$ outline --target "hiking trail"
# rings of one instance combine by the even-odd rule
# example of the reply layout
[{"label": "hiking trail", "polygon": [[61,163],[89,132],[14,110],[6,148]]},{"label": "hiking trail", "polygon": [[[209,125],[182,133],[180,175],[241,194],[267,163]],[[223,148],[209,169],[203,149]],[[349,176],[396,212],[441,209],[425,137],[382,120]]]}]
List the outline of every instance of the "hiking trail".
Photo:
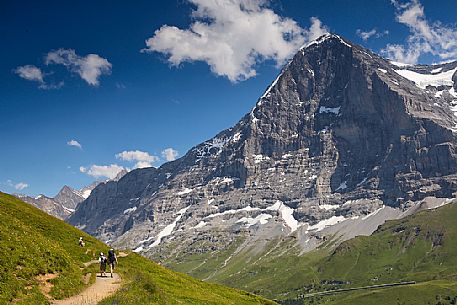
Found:
[{"label": "hiking trail", "polygon": [[[113,273],[113,278],[110,277],[110,273],[108,272],[106,277],[101,277],[97,275],[95,283],[91,285],[78,294],[63,300],[52,300],[51,303],[53,305],[95,305],[102,300],[114,294],[121,286],[121,278],[117,273]],[[84,264],[86,267],[92,264],[99,263],[95,260]],[[117,257],[125,257],[129,254],[122,252],[121,251]]]},{"label": "hiking trail", "polygon": [[113,273],[113,278],[111,278],[109,274],[107,277],[101,277],[97,276],[95,283],[84,290],[79,294],[68,298],[63,300],[53,300],[50,304],[57,305],[95,305],[103,299],[115,293],[121,286],[121,279],[117,273]]}]

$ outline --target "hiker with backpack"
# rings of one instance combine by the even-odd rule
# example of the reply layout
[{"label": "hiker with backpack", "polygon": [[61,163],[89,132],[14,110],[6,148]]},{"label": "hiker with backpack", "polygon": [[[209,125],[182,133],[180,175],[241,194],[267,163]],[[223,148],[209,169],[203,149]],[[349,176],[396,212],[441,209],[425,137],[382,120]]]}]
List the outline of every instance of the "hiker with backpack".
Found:
[{"label": "hiker with backpack", "polygon": [[101,277],[106,277],[106,267],[108,260],[106,256],[101,251],[99,259],[100,265],[100,269]]},{"label": "hiker with backpack", "polygon": [[108,252],[108,262],[110,267],[111,279],[113,276],[113,271],[115,267],[115,263],[116,264],[118,263],[117,258],[115,252],[113,248],[111,248]]}]

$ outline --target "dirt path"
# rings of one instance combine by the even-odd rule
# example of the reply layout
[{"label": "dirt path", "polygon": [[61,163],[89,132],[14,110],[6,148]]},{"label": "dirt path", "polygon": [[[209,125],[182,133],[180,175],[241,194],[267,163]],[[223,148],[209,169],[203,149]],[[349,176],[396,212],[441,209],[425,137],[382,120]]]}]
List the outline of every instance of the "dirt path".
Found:
[{"label": "dirt path", "polygon": [[[116,292],[121,286],[121,278],[117,273],[113,273],[113,278],[111,278],[108,272],[106,277],[101,277],[97,276],[94,284],[88,287],[79,294],[68,298],[63,300],[52,300],[51,303],[53,305],[95,305],[106,297],[110,296]],[[47,289],[46,284],[45,278],[43,279],[38,279],[39,281],[44,283],[41,288],[43,292],[46,296],[50,289]],[[88,262],[84,263],[84,267],[88,268],[87,267],[93,264],[97,264],[100,262],[97,260],[93,260]],[[125,257],[129,254],[124,252],[119,252],[118,257]]]},{"label": "dirt path", "polygon": [[87,288],[79,294],[69,298],[62,300],[55,300],[50,304],[57,305],[95,305],[103,299],[111,295],[121,287],[121,279],[118,274],[114,273],[112,279],[109,275],[106,277],[101,277],[97,276],[95,283]]}]

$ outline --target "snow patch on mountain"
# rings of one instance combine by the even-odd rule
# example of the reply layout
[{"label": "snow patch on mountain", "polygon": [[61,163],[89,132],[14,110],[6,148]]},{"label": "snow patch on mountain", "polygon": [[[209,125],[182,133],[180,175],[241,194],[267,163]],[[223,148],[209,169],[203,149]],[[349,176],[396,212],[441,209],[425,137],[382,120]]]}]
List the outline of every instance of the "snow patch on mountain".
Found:
[{"label": "snow patch on mountain", "polygon": [[221,212],[213,214],[211,214],[205,217],[206,218],[212,218],[227,215],[236,214],[242,212],[248,212],[261,210],[258,208],[252,208],[251,206],[247,206],[247,207],[240,209],[234,209],[228,210]]},{"label": "snow patch on mountain", "polygon": [[318,206],[320,207],[318,208],[325,210],[332,210],[337,209],[341,206],[337,205],[323,204]]},{"label": "snow patch on mountain", "polygon": [[313,231],[317,232],[322,230],[327,227],[332,226],[336,224],[345,220],[347,219],[343,216],[333,216],[329,218],[324,220],[319,221],[317,224],[309,226],[308,227],[306,232]]},{"label": "snow patch on mountain", "polygon": [[192,228],[192,229],[196,229],[204,227],[204,226],[208,224],[204,221],[200,221],[197,225]]},{"label": "snow patch on mountain", "polygon": [[449,91],[450,95],[452,95],[452,96],[457,98],[457,93],[454,88],[453,86]]},{"label": "snow patch on mountain", "polygon": [[253,155],[254,161],[254,163],[259,164],[257,163],[261,163],[261,162],[270,160],[270,157],[262,155],[258,154],[260,155]]},{"label": "snow patch on mountain", "polygon": [[171,234],[175,228],[177,223],[180,221],[184,213],[188,210],[190,206],[189,206],[182,209],[177,212],[177,216],[173,222],[165,227],[157,236],[155,241],[148,247],[150,248],[158,246],[161,242],[164,237],[171,235]]},{"label": "snow patch on mountain", "polygon": [[72,213],[76,210],[75,209],[69,208],[66,207],[62,205],[62,208],[71,214]]},{"label": "snow patch on mountain", "polygon": [[337,115],[339,114],[340,110],[341,107],[336,107],[332,108],[323,106],[320,106],[319,111],[319,113],[331,113]]},{"label": "snow patch on mountain", "polygon": [[428,86],[432,86],[436,87],[441,86],[453,86],[452,76],[456,72],[457,68],[443,72],[435,74],[423,74],[413,71],[406,69],[395,70],[395,72],[404,77],[414,82],[419,88],[424,89]]},{"label": "snow patch on mountain", "polygon": [[123,212],[124,215],[131,213],[137,210],[137,207],[133,207],[131,208],[125,209]]},{"label": "snow patch on mountain", "polygon": [[232,138],[232,142],[238,142],[241,138],[241,134],[242,136],[241,132],[238,132],[234,134]]},{"label": "snow patch on mountain", "polygon": [[286,205],[281,201],[277,200],[275,204],[267,208],[267,210],[271,210],[278,211],[286,224],[291,230],[291,232],[292,232],[296,231],[299,226],[299,224],[297,220],[293,217],[293,214],[294,210]]},{"label": "snow patch on mountain", "polygon": [[194,189],[188,188],[187,187],[185,188],[181,191],[175,194],[179,196],[191,193],[193,190]]},{"label": "snow patch on mountain", "polygon": [[236,222],[237,223],[244,223],[246,226],[247,227],[253,226],[257,224],[261,224],[262,225],[267,223],[270,218],[271,220],[272,216],[273,215],[267,214],[263,214],[263,213],[254,218],[250,217],[243,217]]}]

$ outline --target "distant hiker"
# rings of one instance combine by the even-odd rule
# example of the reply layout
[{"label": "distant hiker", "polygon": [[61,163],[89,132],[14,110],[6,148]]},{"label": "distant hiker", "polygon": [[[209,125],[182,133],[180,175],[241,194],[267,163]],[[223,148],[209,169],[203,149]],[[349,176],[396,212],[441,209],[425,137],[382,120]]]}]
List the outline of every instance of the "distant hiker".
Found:
[{"label": "distant hiker", "polygon": [[113,276],[113,271],[115,267],[115,264],[117,264],[117,258],[115,252],[113,248],[111,248],[108,252],[108,262],[110,267],[111,279]]},{"label": "distant hiker", "polygon": [[106,276],[106,269],[107,263],[108,261],[106,256],[101,251],[99,259],[100,265],[100,269],[101,277]]},{"label": "distant hiker", "polygon": [[79,245],[80,247],[84,247],[85,246],[85,242],[84,242],[82,237],[80,237],[79,240]]}]

